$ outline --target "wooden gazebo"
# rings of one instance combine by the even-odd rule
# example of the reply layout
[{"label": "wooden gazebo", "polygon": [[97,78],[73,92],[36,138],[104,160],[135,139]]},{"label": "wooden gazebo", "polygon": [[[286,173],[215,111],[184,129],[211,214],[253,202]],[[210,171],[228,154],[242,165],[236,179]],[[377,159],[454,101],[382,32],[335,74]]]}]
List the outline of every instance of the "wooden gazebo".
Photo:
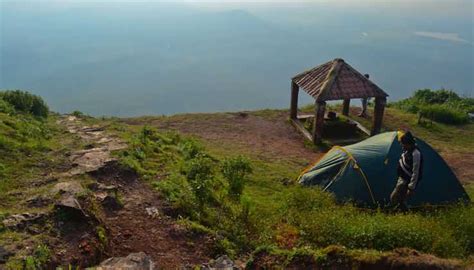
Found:
[{"label": "wooden gazebo", "polygon": [[[375,103],[373,120],[373,124],[370,135],[374,135],[380,132],[386,101],[388,95],[380,88],[363,75],[353,68],[342,59],[337,58],[312,69],[299,74],[292,78],[291,89],[291,95],[290,118],[295,127],[315,143],[320,143],[322,139],[322,132],[326,105],[326,101],[335,100],[343,100],[343,104],[342,115],[348,115],[349,111],[350,99],[375,98]],[[298,117],[298,100],[299,88],[301,88],[315,99],[315,115],[312,135],[307,131]]]}]

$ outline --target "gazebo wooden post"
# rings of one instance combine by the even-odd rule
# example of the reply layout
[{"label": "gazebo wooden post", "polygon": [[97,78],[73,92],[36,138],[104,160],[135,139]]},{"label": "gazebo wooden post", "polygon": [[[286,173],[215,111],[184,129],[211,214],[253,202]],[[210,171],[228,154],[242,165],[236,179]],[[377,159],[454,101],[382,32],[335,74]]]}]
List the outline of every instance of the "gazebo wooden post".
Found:
[{"label": "gazebo wooden post", "polygon": [[346,116],[348,116],[349,112],[350,103],[350,99],[344,99],[343,103],[342,114]]},{"label": "gazebo wooden post", "polygon": [[374,113],[372,130],[371,131],[371,136],[378,134],[380,131],[382,126],[382,122],[384,113],[384,109],[386,104],[386,97],[376,97],[375,100]]},{"label": "gazebo wooden post", "polygon": [[298,101],[299,87],[292,79],[291,86],[291,95],[290,114],[290,118],[293,119],[297,119]]},{"label": "gazebo wooden post", "polygon": [[324,117],[326,105],[326,102],[322,101],[317,101],[316,104],[315,113],[315,117],[313,129],[313,143],[316,144],[320,144],[322,141],[322,134],[324,122]]}]

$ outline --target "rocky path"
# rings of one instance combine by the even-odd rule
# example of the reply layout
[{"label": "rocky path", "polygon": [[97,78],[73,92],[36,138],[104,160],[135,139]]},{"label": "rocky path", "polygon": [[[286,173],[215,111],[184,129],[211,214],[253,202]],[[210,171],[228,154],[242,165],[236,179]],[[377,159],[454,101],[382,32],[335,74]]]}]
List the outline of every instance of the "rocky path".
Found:
[{"label": "rocky path", "polygon": [[100,225],[107,230],[107,246],[105,250],[105,257],[124,257],[132,253],[143,252],[149,256],[158,268],[171,269],[196,265],[209,261],[209,246],[213,240],[203,236],[192,235],[183,228],[176,224],[174,220],[163,213],[165,206],[157,193],[147,184],[140,181],[134,172],[122,168],[111,154],[112,151],[123,149],[128,146],[119,139],[108,134],[101,126],[85,126],[79,118],[72,116],[66,116],[60,122],[69,132],[77,135],[91,148],[74,152],[69,156],[74,167],[63,175],[69,177],[76,177],[82,174],[87,174],[97,181],[89,186],[96,201],[101,204],[104,211],[99,215]]}]

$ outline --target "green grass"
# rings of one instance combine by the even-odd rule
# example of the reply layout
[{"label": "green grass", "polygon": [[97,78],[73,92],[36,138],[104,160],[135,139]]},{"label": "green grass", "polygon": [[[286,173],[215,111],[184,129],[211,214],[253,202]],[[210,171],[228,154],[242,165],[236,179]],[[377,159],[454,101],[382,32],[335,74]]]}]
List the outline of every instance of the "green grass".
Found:
[{"label": "green grass", "polygon": [[[395,108],[386,108],[382,131],[389,131],[405,129],[411,130],[413,134],[427,142],[440,152],[463,153],[470,153],[474,147],[474,123],[470,123],[460,126],[452,126],[434,122],[429,125],[422,125],[418,124],[418,117],[414,114],[405,113]],[[350,115],[351,117],[365,126],[370,128],[372,123],[368,119]]]},{"label": "green grass", "polygon": [[[47,112],[47,107],[38,108],[37,105],[45,105],[39,97],[30,97],[27,93],[14,92],[10,97],[15,106],[6,105],[5,101],[0,102],[0,223],[6,217],[11,214],[45,212],[51,210],[51,205],[40,207],[30,208],[26,201],[34,196],[40,195],[44,197],[49,197],[51,188],[55,182],[49,180],[54,178],[56,173],[61,171],[68,158],[67,154],[76,149],[80,149],[84,146],[69,133],[65,132],[65,128],[55,123],[60,117],[56,114],[43,115]],[[16,250],[15,256],[10,258],[6,265],[7,269],[41,269],[47,265],[51,255],[48,245],[49,241],[47,233],[31,235],[25,233],[9,231],[0,225],[0,246]],[[42,228],[48,231],[50,224],[48,223]],[[20,247],[25,244],[31,247],[30,249]],[[4,92],[0,92],[0,101],[2,100]]]},{"label": "green grass", "polygon": [[[44,192],[43,187],[32,188],[32,185],[53,176],[47,175],[65,162],[66,154],[72,149],[82,147],[72,137],[65,133],[63,129],[56,124],[57,116],[52,115],[47,119],[38,119],[28,115],[11,115],[0,113],[0,202],[0,209],[11,209],[13,207],[22,207],[17,203],[26,199],[27,196],[32,196]],[[19,192],[21,196],[14,194]]]},{"label": "green grass", "polygon": [[[263,246],[273,246],[285,253],[298,254],[308,252],[316,254],[319,259],[324,258],[326,247],[332,245],[345,246],[349,252],[356,251],[369,256],[400,247],[409,247],[443,257],[466,258],[474,253],[474,207],[455,205],[447,208],[406,214],[393,214],[380,211],[370,211],[336,203],[332,195],[319,190],[300,187],[294,181],[308,162],[306,157],[276,156],[249,148],[237,140],[224,143],[143,127],[143,123],[190,123],[196,119],[218,121],[233,115],[224,113],[181,115],[170,117],[142,117],[123,121],[116,118],[92,118],[76,112],[84,124],[105,126],[108,132],[114,133],[129,143],[129,149],[116,153],[123,165],[132,168],[140,174],[143,180],[154,184],[158,191],[162,193],[182,219],[181,223],[195,233],[210,234],[216,240],[216,252],[223,250],[233,256],[249,252]],[[68,152],[85,147],[56,123],[59,117],[53,114],[46,119],[39,119],[27,114],[9,113],[10,107],[0,104],[5,112],[0,112],[0,220],[8,214],[34,210],[26,208],[24,201],[33,195],[46,194],[51,185],[32,187],[33,183],[45,178],[45,173],[56,171],[65,161]],[[452,126],[436,123],[426,126],[418,124],[416,115],[408,114],[394,108],[387,108],[384,129],[395,130],[408,127],[417,135],[439,150],[457,153],[470,153],[474,147],[474,124]],[[0,229],[0,246],[27,239],[25,234],[10,232]],[[248,113],[254,116],[273,121],[281,121],[282,110],[262,110]],[[224,168],[230,164],[243,169],[242,161],[250,163],[252,172],[236,178]],[[47,249],[41,248],[38,252],[31,252],[19,255],[30,256],[37,254],[44,262]],[[474,184],[466,187],[470,196],[474,198]],[[366,119],[354,117],[369,128],[371,123]],[[39,237],[32,240],[37,246],[43,242]],[[227,123],[226,130],[232,130],[232,126]],[[38,262],[32,257],[30,264]],[[238,191],[243,182],[243,192]],[[230,187],[237,182],[237,188]]]},{"label": "green grass", "polygon": [[[132,147],[121,157],[127,165],[134,168],[148,180],[154,182],[181,215],[208,230],[218,232],[225,237],[227,250],[231,254],[248,251],[262,245],[280,245],[280,248],[307,247],[316,250],[332,245],[340,245],[352,249],[366,249],[386,251],[401,247],[408,247],[443,257],[465,258],[473,253],[474,223],[470,217],[474,215],[472,206],[452,206],[447,208],[417,213],[395,214],[358,209],[350,205],[338,205],[330,194],[314,189],[304,188],[294,184],[294,180],[305,165],[305,161],[286,157],[271,158],[262,156],[245,147],[240,147],[239,143],[220,143],[179,136],[175,133],[165,133],[143,129],[137,134],[137,126],[133,126],[123,137],[128,138]],[[219,171],[223,160],[238,155],[246,155],[254,171],[246,182],[241,201],[235,202],[226,196],[228,185]],[[209,188],[201,197],[207,198],[204,202],[198,199],[188,178],[189,168],[193,164],[200,166],[210,166],[201,180],[203,186]],[[209,165],[193,161],[194,150],[209,157]],[[151,142],[143,139],[143,134],[150,132]],[[265,112],[263,117],[273,117],[274,112]],[[473,190],[470,186],[469,191],[472,197]],[[193,147],[185,147],[189,142]]]}]

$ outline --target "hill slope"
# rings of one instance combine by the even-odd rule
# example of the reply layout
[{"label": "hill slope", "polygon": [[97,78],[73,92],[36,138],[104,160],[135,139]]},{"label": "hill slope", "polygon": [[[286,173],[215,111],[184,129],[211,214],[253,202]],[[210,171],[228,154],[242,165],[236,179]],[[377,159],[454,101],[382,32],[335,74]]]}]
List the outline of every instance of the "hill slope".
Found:
[{"label": "hill slope", "polygon": [[[472,261],[474,217],[473,206],[455,206],[433,212],[401,214],[363,211],[348,205],[338,205],[330,195],[318,190],[302,188],[293,183],[301,170],[325,151],[308,145],[287,121],[287,112],[283,110],[264,110],[253,112],[179,115],[164,117],[117,118],[99,119],[79,115],[67,117],[52,115],[45,121],[28,120],[31,124],[47,128],[49,136],[26,139],[16,138],[16,155],[1,159],[4,168],[0,196],[0,219],[4,225],[0,229],[0,261],[12,269],[33,265],[37,268],[50,268],[57,265],[93,265],[110,256],[124,256],[132,252],[145,251],[159,266],[170,268],[187,265],[201,264],[218,255],[225,253],[243,263],[250,258],[249,267],[284,265],[296,267],[306,264],[348,266],[370,265],[383,267],[387,263],[420,269],[431,265],[451,269]],[[440,151],[473,196],[472,150],[474,146],[474,124],[457,127],[436,124],[428,128],[416,126],[416,117],[393,109],[387,109],[386,128],[408,127]],[[17,124],[15,129],[1,129],[1,136],[15,138],[12,134],[26,128]],[[22,122],[21,117],[0,113],[2,124],[17,121]],[[243,180],[243,193],[236,195],[230,192],[237,179]],[[23,217],[13,226],[4,223],[19,214]],[[423,252],[454,259],[445,260],[418,253]],[[71,197],[82,210],[73,205],[63,202]]]}]

